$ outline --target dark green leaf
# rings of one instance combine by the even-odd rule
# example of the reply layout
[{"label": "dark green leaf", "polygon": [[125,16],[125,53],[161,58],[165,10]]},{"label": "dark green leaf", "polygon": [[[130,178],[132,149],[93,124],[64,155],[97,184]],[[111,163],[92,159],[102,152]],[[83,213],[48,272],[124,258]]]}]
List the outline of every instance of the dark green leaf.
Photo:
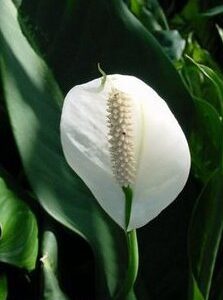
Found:
[{"label": "dark green leaf", "polygon": [[[153,87],[168,103],[183,128],[187,131],[190,127],[193,114],[193,104],[190,97],[172,63],[167,58],[161,46],[153,36],[129,10],[127,6],[120,0],[115,1],[111,0],[106,1],[98,0],[94,2],[88,2],[77,0],[72,15],[65,19],[57,18],[57,24],[55,20],[55,14],[52,14],[53,22],[55,27],[61,26],[63,30],[59,32],[57,38],[51,37],[56,31],[46,26],[49,16],[42,8],[39,14],[41,15],[36,22],[32,24],[34,28],[38,27],[42,34],[37,36],[42,44],[43,34],[47,35],[48,43],[43,47],[43,51],[56,76],[61,87],[66,92],[75,85],[79,84],[100,76],[97,67],[98,61],[107,74],[117,73],[133,75],[139,77]],[[51,2],[51,7],[48,3],[48,10],[52,12],[55,8],[51,1],[42,1],[40,3]],[[25,13],[31,1],[23,0]],[[29,10],[29,14],[33,14],[33,10]],[[63,21],[62,25],[59,24]]]},{"label": "dark green leaf", "polygon": [[36,194],[44,208],[57,220],[89,241],[94,251],[97,263],[98,278],[100,289],[100,297],[104,299],[115,292],[121,282],[126,266],[124,256],[126,249],[124,234],[105,214],[84,185],[66,164],[61,147],[59,130],[62,96],[48,68],[30,46],[21,31],[17,19],[17,11],[10,0],[1,0],[0,21],[0,29],[1,65],[4,89],[8,108],[14,133],[27,175]]},{"label": "dark green leaf", "polygon": [[185,42],[183,38],[182,38],[177,30],[169,30],[168,24],[164,14],[162,10],[157,1],[145,1],[133,0],[130,7],[132,12],[136,15],[140,22],[153,34],[160,44],[168,56],[172,60],[178,60],[182,55],[183,51],[185,47]]},{"label": "dark green leaf", "polygon": [[12,191],[8,189],[5,183],[1,177],[0,180],[0,220],[1,228],[0,251],[0,261],[14,265],[21,268],[25,268],[31,271],[35,267],[38,249],[37,229],[37,225],[35,217],[29,209]]},{"label": "dark green leaf", "polygon": [[[191,300],[196,300],[200,298],[206,300],[208,299],[210,290],[211,284],[216,258],[218,252],[223,226],[223,176],[221,171],[217,170],[212,175],[197,201],[197,204],[194,210],[189,233],[189,253],[191,268],[191,282],[189,298]],[[195,297],[199,290],[202,297]]]},{"label": "dark green leaf", "polygon": [[[109,298],[117,289],[121,285],[126,266],[126,249],[123,233],[102,211],[85,186],[66,165],[62,152],[60,143],[59,128],[61,109],[61,94],[51,74],[45,64],[33,50],[21,33],[17,19],[16,11],[9,0],[1,0],[0,21],[0,31],[1,63],[6,101],[15,137],[28,178],[41,204],[54,218],[84,237],[90,242],[95,254],[99,284],[99,299]],[[81,17],[76,13],[76,18],[79,22],[72,33],[72,38],[64,39],[59,35],[54,45],[53,65],[60,83],[64,90],[71,88],[74,84],[81,83],[99,75],[95,64],[100,61],[105,71],[111,73],[118,72],[138,76],[155,88],[160,95],[166,100],[187,133],[191,129],[191,119],[188,115],[193,117],[193,105],[190,97],[175,69],[153,37],[131,13],[121,1],[98,1],[94,3],[89,2],[77,1],[79,7],[78,12],[82,11]],[[86,10],[80,8],[87,6]]]},{"label": "dark green leaf", "polygon": [[0,300],[6,300],[7,298],[8,290],[7,283],[7,279],[5,275],[0,275]]},{"label": "dark green leaf", "polygon": [[197,119],[190,140],[193,168],[196,175],[199,178],[205,183],[208,178],[210,173],[218,167],[221,161],[222,153],[222,126],[219,115],[213,106],[207,102],[200,99],[195,98],[194,100],[197,108]]},{"label": "dark green leaf", "polygon": [[[216,92],[218,104],[219,112],[222,116],[223,114],[223,81],[219,74],[218,75],[215,71],[208,67],[204,65],[199,64],[193,61],[198,68],[204,75],[212,84]],[[211,102],[212,100],[213,99],[208,100]]]},{"label": "dark green leaf", "polygon": [[193,60],[195,63],[204,65],[210,68],[215,70],[217,73],[221,73],[219,65],[217,64],[213,58],[213,57],[207,50],[207,49],[201,47],[200,45],[194,37],[193,34],[189,34],[187,39],[187,43],[185,51],[186,56],[188,56],[193,59]]},{"label": "dark green leaf", "polygon": [[204,49],[208,50],[211,54],[213,59],[217,60],[219,64],[218,68],[222,66],[221,44],[216,27],[216,20],[202,16],[201,12],[206,10],[207,8],[216,4],[217,6],[217,1],[205,1],[189,0],[184,8],[180,13],[181,14],[176,14],[175,20],[175,24],[177,24],[180,26],[181,32],[185,37],[192,33],[196,40]]},{"label": "dark green leaf", "polygon": [[161,8],[156,0],[150,1],[131,0],[130,3],[130,9],[132,12],[142,23],[149,31],[160,30],[164,29],[167,30],[169,29],[165,16]]},{"label": "dark green leaf", "polygon": [[179,60],[182,56],[183,52],[185,48],[186,43],[184,39],[182,38],[177,30],[168,30],[164,31],[165,30],[161,31],[154,32],[154,35],[157,39],[168,56],[171,60]]},{"label": "dark green leaf", "polygon": [[[201,86],[202,85],[201,89],[198,95],[195,94],[195,96],[203,98],[215,107],[217,111],[222,118],[223,114],[223,78],[221,73],[213,70],[213,69],[202,64],[200,64],[193,60],[192,58],[188,57],[189,60],[195,65],[199,72],[201,76],[201,80],[196,82],[196,84]],[[205,86],[208,86],[208,95],[207,92],[207,87],[205,90]],[[192,79],[191,82],[192,84]]]},{"label": "dark green leaf", "polygon": [[[141,78],[153,87],[167,102],[177,118],[182,125],[189,128],[191,124],[189,120],[185,118],[189,113],[193,116],[194,109],[193,104],[189,95],[182,83],[176,71],[171,63],[167,58],[159,44],[153,36],[137,19],[128,9],[126,5],[121,1],[116,1],[112,0],[107,2],[107,5],[111,13],[115,14],[115,18],[122,24],[119,24],[120,28],[123,32],[118,31],[120,36],[124,35],[128,35],[128,40],[123,40],[123,46],[126,50],[124,55],[118,51],[114,53],[118,57],[128,63],[127,67],[125,63],[125,68],[130,74],[132,73]],[[131,48],[132,54],[130,57],[126,57]],[[134,45],[130,44],[132,39],[134,40]],[[137,60],[133,59],[133,52]],[[112,60],[110,60],[108,64],[112,65]],[[120,59],[119,61],[120,65],[123,65]],[[139,66],[141,66],[139,73]]]},{"label": "dark green leaf", "polygon": [[[221,164],[222,150],[223,145],[222,140],[221,102],[220,94],[221,87],[216,90],[216,81],[214,84],[204,73],[198,66],[198,64],[193,61],[193,65],[191,62],[185,63],[183,68],[181,69],[181,73],[190,91],[195,103],[197,111],[197,116],[190,139],[190,145],[192,156],[193,170],[196,176],[204,182],[208,179],[211,173]],[[218,77],[220,83],[220,76],[219,78]]]}]

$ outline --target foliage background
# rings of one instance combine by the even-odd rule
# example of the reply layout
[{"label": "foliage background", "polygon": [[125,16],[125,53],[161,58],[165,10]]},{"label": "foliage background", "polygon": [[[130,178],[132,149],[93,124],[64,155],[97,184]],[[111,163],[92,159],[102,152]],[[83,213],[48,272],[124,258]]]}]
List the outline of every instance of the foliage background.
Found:
[{"label": "foliage background", "polygon": [[[123,233],[102,211],[80,179],[68,168],[62,154],[59,136],[59,123],[63,97],[72,86],[99,77],[96,63],[100,62],[106,73],[132,74],[146,81],[166,100],[182,126],[189,140],[192,157],[192,169],[187,186],[175,202],[145,227],[138,230],[140,257],[140,269],[135,291],[128,299],[157,299],[222,300],[223,296],[222,239],[223,208],[222,185],[222,115],[223,111],[222,54],[223,43],[222,18],[223,8],[220,1],[164,1],[78,0],[56,0],[22,1],[0,0],[0,58],[1,78],[0,101],[0,135],[1,141],[0,172],[2,183],[0,187],[0,222],[1,226],[0,253],[0,299],[18,299],[110,299],[121,284],[126,267],[126,249]],[[27,215],[20,217],[19,208]],[[23,238],[24,242],[17,244]]]}]

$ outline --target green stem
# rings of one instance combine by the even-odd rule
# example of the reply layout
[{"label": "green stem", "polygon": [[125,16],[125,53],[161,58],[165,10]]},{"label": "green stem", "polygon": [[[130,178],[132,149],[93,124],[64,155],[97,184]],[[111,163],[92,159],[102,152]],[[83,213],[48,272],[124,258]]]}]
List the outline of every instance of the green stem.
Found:
[{"label": "green stem", "polygon": [[139,259],[138,250],[138,246],[136,230],[133,230],[127,233],[127,241],[129,256],[129,263],[127,272],[127,276],[125,284],[126,293],[126,297],[128,295],[131,290],[132,290],[137,277],[138,271]]},{"label": "green stem", "polygon": [[138,272],[139,257],[138,256],[138,246],[137,239],[136,230],[132,230],[128,232],[127,231],[126,236],[128,251],[128,268],[127,270],[125,279],[123,284],[120,290],[117,295],[114,299],[117,300],[127,300],[129,295],[133,290],[134,284],[136,280]]},{"label": "green stem", "polygon": [[126,232],[128,229],[128,227],[130,219],[131,214],[132,202],[133,194],[132,190],[129,186],[127,187],[122,187],[122,189],[125,195],[125,220]]},{"label": "green stem", "polygon": [[127,230],[131,214],[132,198],[133,194],[131,188],[129,187],[123,187],[124,195],[125,193],[126,207],[125,213],[126,215],[126,238],[128,253],[128,266],[125,278],[122,286],[120,290],[114,299],[117,300],[127,300],[129,295],[133,290],[134,284],[136,280],[138,272],[139,259],[138,250],[138,245],[136,231],[135,229],[128,232]]}]

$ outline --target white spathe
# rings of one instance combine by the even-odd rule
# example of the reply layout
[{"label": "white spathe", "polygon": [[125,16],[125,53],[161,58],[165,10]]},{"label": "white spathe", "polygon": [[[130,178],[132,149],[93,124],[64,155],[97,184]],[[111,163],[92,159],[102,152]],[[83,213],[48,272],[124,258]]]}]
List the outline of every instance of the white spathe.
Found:
[{"label": "white spathe", "polygon": [[108,139],[107,108],[107,101],[112,88],[117,89],[127,94],[132,100],[134,109],[133,114],[134,133],[133,137],[135,146],[136,172],[135,182],[131,187],[133,191],[133,198],[131,215],[128,230],[143,226],[155,217],[176,198],[183,188],[187,180],[190,168],[190,154],[187,141],[181,128],[165,102],[154,90],[136,77],[123,75],[108,75],[104,87],[101,86],[101,77],[85,84],[76,86],[70,90],[65,99],[61,119],[61,138],[64,154],[68,163],[86,184],[102,207],[121,227],[125,230],[125,198],[121,187],[113,175]]}]

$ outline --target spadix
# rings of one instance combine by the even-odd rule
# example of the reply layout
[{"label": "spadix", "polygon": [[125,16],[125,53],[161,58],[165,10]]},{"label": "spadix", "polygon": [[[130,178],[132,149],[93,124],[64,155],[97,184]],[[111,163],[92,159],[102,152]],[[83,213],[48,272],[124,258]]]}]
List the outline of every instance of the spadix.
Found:
[{"label": "spadix", "polygon": [[187,142],[183,132],[177,121],[164,100],[150,87],[135,77],[123,75],[108,75],[102,87],[100,78],[72,88],[65,98],[61,120],[61,139],[63,149],[67,162],[86,184],[102,207],[121,227],[125,230],[125,196],[122,188],[129,186],[133,193],[131,213],[128,230],[134,229],[144,225],[154,218],[175,199],[183,188],[187,180],[190,168],[190,154]]}]

